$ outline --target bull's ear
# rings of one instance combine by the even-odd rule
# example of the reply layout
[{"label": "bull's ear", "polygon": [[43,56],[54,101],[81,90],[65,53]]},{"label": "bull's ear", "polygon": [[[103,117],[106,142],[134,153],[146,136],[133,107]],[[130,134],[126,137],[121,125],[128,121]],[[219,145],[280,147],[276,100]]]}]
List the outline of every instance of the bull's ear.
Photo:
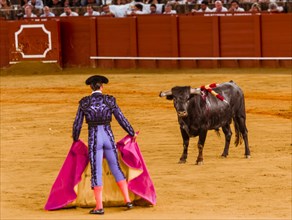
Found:
[{"label": "bull's ear", "polygon": [[166,98],[168,100],[173,100],[173,95],[167,95]]}]

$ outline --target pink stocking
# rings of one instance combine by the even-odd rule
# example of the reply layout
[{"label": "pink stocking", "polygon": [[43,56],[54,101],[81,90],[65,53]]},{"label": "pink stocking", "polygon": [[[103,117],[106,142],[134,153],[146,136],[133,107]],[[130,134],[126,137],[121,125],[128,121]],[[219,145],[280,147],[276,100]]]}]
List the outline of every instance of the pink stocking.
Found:
[{"label": "pink stocking", "polygon": [[103,208],[102,197],[102,192],[103,186],[97,186],[95,187],[94,188],[94,194],[96,202],[96,208],[94,209],[98,210]]},{"label": "pink stocking", "polygon": [[131,202],[130,197],[129,199],[128,185],[126,180],[122,180],[118,182],[117,183],[122,193],[124,198],[124,202],[127,203],[127,202]]}]

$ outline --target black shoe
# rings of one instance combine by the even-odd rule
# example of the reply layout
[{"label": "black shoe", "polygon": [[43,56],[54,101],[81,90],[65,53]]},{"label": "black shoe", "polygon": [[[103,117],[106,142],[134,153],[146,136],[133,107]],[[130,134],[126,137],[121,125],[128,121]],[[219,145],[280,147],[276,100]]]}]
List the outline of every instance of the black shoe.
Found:
[{"label": "black shoe", "polygon": [[126,206],[128,209],[132,209],[133,207],[133,203],[129,202],[128,203],[127,201]]},{"label": "black shoe", "polygon": [[94,214],[103,215],[104,213],[104,209],[101,209],[95,210],[94,209],[90,211],[89,214]]}]

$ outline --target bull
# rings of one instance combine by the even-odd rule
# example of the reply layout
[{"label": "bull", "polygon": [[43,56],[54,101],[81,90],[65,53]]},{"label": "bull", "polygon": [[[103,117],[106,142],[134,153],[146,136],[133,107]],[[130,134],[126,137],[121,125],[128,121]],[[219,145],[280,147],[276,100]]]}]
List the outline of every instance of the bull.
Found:
[{"label": "bull", "polygon": [[215,130],[218,134],[221,127],[225,137],[225,144],[223,152],[221,156],[226,158],[228,155],[232,133],[230,124],[233,122],[235,131],[235,141],[234,143],[236,146],[242,143],[242,139],[244,140],[245,150],[245,157],[250,158],[250,151],[248,143],[248,131],[246,125],[246,116],[244,94],[240,87],[232,81],[221,84],[211,84],[213,88],[205,86],[200,88],[192,88],[189,86],[178,86],[174,87],[169,91],[160,92],[159,97],[165,97],[169,100],[173,100],[174,107],[177,113],[181,134],[183,141],[183,152],[178,163],[185,163],[188,155],[188,151],[189,141],[191,137],[199,137],[197,145],[198,149],[198,154],[196,162],[198,165],[203,164],[203,150],[208,130]]}]

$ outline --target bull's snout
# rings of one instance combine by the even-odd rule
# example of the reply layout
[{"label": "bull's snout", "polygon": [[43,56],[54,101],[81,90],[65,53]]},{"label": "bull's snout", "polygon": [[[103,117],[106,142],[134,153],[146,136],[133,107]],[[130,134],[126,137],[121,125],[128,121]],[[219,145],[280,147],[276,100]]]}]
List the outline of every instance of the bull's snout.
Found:
[{"label": "bull's snout", "polygon": [[187,117],[188,115],[187,111],[180,111],[176,113],[179,115],[177,116],[182,117]]}]

